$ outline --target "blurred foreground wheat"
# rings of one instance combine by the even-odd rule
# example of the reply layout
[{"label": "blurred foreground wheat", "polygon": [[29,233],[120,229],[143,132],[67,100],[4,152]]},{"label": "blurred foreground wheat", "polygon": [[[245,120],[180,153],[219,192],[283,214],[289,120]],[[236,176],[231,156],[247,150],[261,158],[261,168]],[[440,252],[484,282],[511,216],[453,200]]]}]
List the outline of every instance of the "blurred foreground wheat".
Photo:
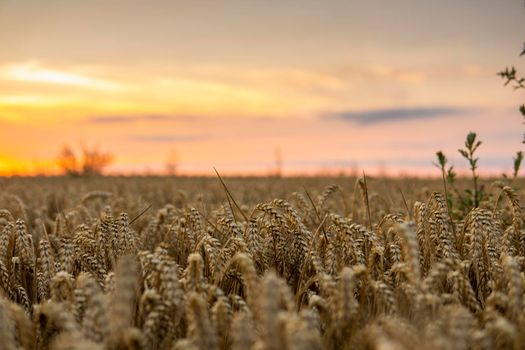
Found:
[{"label": "blurred foreground wheat", "polygon": [[[194,201],[181,192],[169,192],[174,187],[161,180],[147,188],[144,184],[107,179],[104,191],[88,191],[79,179],[51,187],[35,180],[4,182],[0,199],[0,343],[2,349],[298,349],[525,349],[525,278],[525,233],[519,193],[506,185],[493,186],[493,195],[462,217],[451,219],[444,195],[421,188],[407,194],[411,201],[405,207],[396,191],[369,194],[359,179],[353,193],[338,185],[309,187],[308,191],[286,192],[287,187],[264,189],[240,182],[230,188],[239,198],[226,197],[218,183],[209,194],[200,184],[193,185]],[[271,190],[284,199],[271,199]]]}]

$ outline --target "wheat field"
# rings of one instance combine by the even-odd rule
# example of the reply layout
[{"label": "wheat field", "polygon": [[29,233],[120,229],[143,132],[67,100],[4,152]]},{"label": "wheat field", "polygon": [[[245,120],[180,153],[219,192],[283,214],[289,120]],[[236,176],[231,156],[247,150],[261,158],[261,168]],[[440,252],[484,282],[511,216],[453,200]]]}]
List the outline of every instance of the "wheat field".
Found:
[{"label": "wheat field", "polygon": [[513,183],[484,180],[488,192],[478,207],[463,211],[449,207],[439,180],[360,178],[224,178],[139,177],[135,178],[95,177],[91,178],[22,178],[0,179],[0,339],[1,349],[271,349],[525,349],[525,276],[525,231],[523,225],[521,179]]}]

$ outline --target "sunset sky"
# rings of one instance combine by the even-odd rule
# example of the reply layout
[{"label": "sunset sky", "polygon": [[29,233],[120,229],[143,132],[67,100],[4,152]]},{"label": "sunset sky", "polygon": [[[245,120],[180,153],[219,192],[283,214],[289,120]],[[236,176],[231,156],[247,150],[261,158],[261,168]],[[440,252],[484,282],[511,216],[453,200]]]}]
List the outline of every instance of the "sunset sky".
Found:
[{"label": "sunset sky", "polygon": [[436,150],[443,150],[457,168],[468,168],[457,152],[469,131],[475,131],[484,142],[479,150],[480,168],[497,174],[510,169],[514,153],[523,148],[521,141],[525,130],[517,106],[525,101],[525,93],[506,88],[496,73],[511,64],[525,72],[525,58],[519,58],[525,39],[525,6],[522,0],[397,0],[261,1],[239,0],[216,1],[124,0],[0,0],[0,175],[58,172],[55,159],[65,143],[76,149],[98,147],[115,155],[109,173],[162,173],[170,153],[176,152],[181,174],[212,174],[214,166],[224,173],[265,174],[275,167],[276,152],[281,154],[284,174],[363,170],[373,172],[425,174],[435,173],[432,163]]}]

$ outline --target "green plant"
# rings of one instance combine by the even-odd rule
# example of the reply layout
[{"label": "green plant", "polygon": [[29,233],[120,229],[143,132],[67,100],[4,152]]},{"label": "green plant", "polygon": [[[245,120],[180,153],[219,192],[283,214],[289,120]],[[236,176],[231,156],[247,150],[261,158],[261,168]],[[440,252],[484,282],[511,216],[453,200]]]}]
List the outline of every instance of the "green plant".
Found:
[{"label": "green plant", "polygon": [[448,160],[442,151],[438,151],[436,154],[438,162],[433,164],[441,170],[443,185],[445,193],[445,196],[447,200],[447,204],[450,212],[453,203],[452,195],[448,193],[447,185],[448,182],[452,187],[454,183],[456,175],[453,169],[453,166],[447,167]]},{"label": "green plant", "polygon": [[[512,175],[510,178],[510,183],[512,183],[518,176],[524,156],[522,151],[518,151],[513,159],[513,168]],[[503,178],[509,180],[509,176],[506,175],[508,174],[502,174]]]},{"label": "green plant", "polygon": [[516,157],[514,158],[513,169],[513,179],[516,179],[524,157],[522,151],[518,151],[516,154]]},{"label": "green plant", "polygon": [[472,190],[468,189],[466,191],[471,199],[475,208],[479,207],[479,204],[483,198],[484,193],[482,187],[480,188],[478,183],[479,177],[476,173],[477,165],[479,159],[474,156],[476,149],[483,143],[475,138],[478,136],[474,132],[470,132],[467,136],[465,143],[465,149],[458,149],[459,153],[469,162],[471,173],[472,171],[473,188]]},{"label": "green plant", "polygon": [[[472,189],[467,188],[463,194],[456,188],[456,174],[453,166],[448,166],[448,159],[442,151],[436,152],[437,162],[433,164],[440,169],[446,198],[448,207],[451,214],[457,209],[461,213],[465,213],[474,208],[477,208],[485,197],[484,187],[479,185],[479,177],[476,171],[479,158],[475,157],[475,153],[477,149],[482,143],[477,137],[476,133],[470,132],[466,137],[464,149],[458,149],[459,153],[469,162],[473,185]],[[521,163],[521,159],[515,161],[515,169],[519,169]],[[455,200],[452,194],[449,190],[449,186],[456,196]],[[517,175],[517,170],[514,171]]]}]

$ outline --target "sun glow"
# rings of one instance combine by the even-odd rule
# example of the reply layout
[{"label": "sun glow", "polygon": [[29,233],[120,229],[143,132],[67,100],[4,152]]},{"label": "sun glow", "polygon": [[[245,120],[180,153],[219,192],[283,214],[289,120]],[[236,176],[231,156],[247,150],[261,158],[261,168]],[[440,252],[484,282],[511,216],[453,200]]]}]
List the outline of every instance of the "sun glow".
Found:
[{"label": "sun glow", "polygon": [[0,176],[25,175],[54,175],[59,173],[55,159],[38,160],[16,159],[8,157],[0,156]]}]

